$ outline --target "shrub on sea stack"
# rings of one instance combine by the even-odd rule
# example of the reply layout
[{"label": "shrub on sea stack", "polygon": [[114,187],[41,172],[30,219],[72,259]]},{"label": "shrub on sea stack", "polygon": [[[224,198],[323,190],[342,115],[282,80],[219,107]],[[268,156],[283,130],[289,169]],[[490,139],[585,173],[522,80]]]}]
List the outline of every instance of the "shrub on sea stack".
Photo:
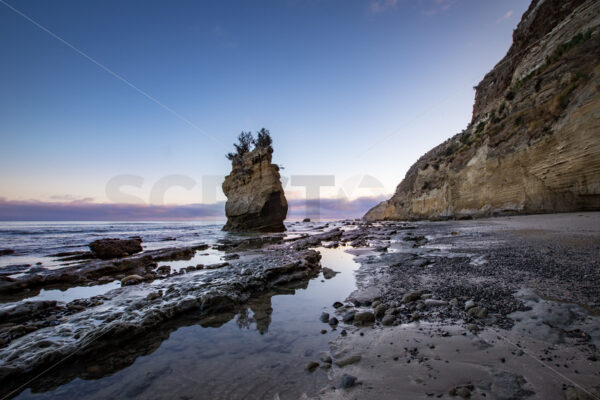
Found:
[{"label": "shrub on sea stack", "polygon": [[[286,218],[288,206],[280,180],[279,166],[271,163],[273,150],[270,132],[263,128],[258,133],[257,140],[249,132],[243,132],[239,135],[237,144],[235,144],[236,152],[227,154],[227,158],[232,161],[232,170],[223,183],[222,187],[227,199],[225,210],[228,221],[222,230],[236,232],[278,232],[286,230],[283,222]],[[255,147],[250,151],[251,144]]]}]

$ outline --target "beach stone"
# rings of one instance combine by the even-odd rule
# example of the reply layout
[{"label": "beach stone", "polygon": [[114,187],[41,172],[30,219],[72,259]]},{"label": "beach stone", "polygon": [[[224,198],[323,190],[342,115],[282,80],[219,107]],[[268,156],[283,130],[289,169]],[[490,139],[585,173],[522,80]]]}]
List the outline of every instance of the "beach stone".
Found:
[{"label": "beach stone", "polygon": [[159,292],[152,292],[147,295],[146,299],[149,300],[154,300],[158,298],[162,297],[162,291],[157,291]]},{"label": "beach stone", "polygon": [[334,277],[339,273],[327,267],[323,267],[322,270],[323,275],[325,279],[330,279]]},{"label": "beach stone", "polygon": [[403,296],[402,300],[404,303],[408,303],[413,302],[421,298],[421,296],[426,292],[422,290],[418,290],[411,292],[407,293]]},{"label": "beach stone", "polygon": [[464,387],[461,387],[456,389],[456,395],[457,395],[462,398],[470,398],[471,394],[471,392],[468,388]]},{"label": "beach stone", "polygon": [[171,271],[171,267],[168,265],[165,265],[158,267],[157,272],[161,274],[169,274]]},{"label": "beach stone", "polygon": [[14,250],[12,249],[1,249],[0,252],[0,256],[2,256],[9,255],[14,253]]},{"label": "beach stone", "polygon": [[312,361],[308,363],[305,368],[308,372],[312,372],[317,368],[319,367],[319,363],[314,361]]},{"label": "beach stone", "polygon": [[428,299],[424,301],[425,306],[430,307],[447,306],[448,304],[449,303],[443,300]]},{"label": "beach stone", "polygon": [[376,300],[380,299],[381,295],[381,289],[377,287],[372,286],[366,288],[354,291],[349,297],[349,300],[353,302],[356,306],[369,306]]},{"label": "beach stone", "polygon": [[495,371],[493,374],[491,389],[492,393],[497,400],[505,400],[524,399],[534,394],[535,393],[522,387],[528,382],[521,376],[507,371]]},{"label": "beach stone", "polygon": [[472,317],[482,319],[482,318],[486,318],[488,314],[487,309],[483,307],[476,306],[469,309],[468,314]]},{"label": "beach stone", "polygon": [[337,326],[339,323],[338,319],[335,317],[331,317],[328,322],[329,324],[329,325],[333,326]]},{"label": "beach stone", "polygon": [[354,320],[355,316],[356,313],[353,311],[348,311],[342,318],[343,322],[348,323],[352,322]]},{"label": "beach stone", "polygon": [[338,308],[342,307],[343,305],[344,304],[338,301],[337,301],[333,303],[333,307],[337,309]]},{"label": "beach stone", "polygon": [[219,269],[231,265],[227,262],[223,262],[225,263],[219,263],[207,265],[203,268],[208,269]]},{"label": "beach stone", "polygon": [[374,314],[376,318],[380,318],[383,317],[387,309],[387,306],[383,304],[378,304],[374,309]]},{"label": "beach stone", "polygon": [[357,379],[355,376],[349,375],[344,375],[341,380],[339,387],[339,388],[346,389],[353,387],[356,383]]},{"label": "beach stone", "polygon": [[328,322],[330,317],[329,314],[330,313],[323,312],[320,317],[320,321],[326,323]]},{"label": "beach stone", "polygon": [[124,286],[133,285],[141,283],[143,281],[143,277],[139,275],[133,274],[135,275],[131,275],[124,277],[126,278],[121,279],[121,284]]},{"label": "beach stone", "polygon": [[369,324],[374,322],[375,321],[375,317],[373,313],[368,311],[364,311],[366,312],[360,312],[355,314],[354,318],[354,322],[356,323],[363,324]]},{"label": "beach stone", "polygon": [[309,218],[305,218],[301,221],[305,223],[311,222],[311,219]]},{"label": "beach stone", "polygon": [[342,358],[336,360],[335,363],[339,368],[349,365],[354,364],[360,361],[362,356],[358,355],[352,355]]},{"label": "beach stone", "polygon": [[393,315],[385,315],[382,319],[382,321],[381,321],[383,325],[388,326],[393,325],[396,319],[397,318]]},{"label": "beach stone", "polygon": [[95,257],[103,260],[117,258],[125,257],[142,251],[141,239],[128,239],[108,238],[106,239],[99,239],[89,244],[89,248]]},{"label": "beach stone", "polygon": [[467,311],[472,308],[476,306],[476,304],[474,300],[467,300],[469,301],[465,302],[465,310]]},{"label": "beach stone", "polygon": [[230,260],[239,259],[240,257],[240,255],[235,253],[231,254],[227,254],[222,257],[224,261],[225,260]]},{"label": "beach stone", "polygon": [[332,357],[327,353],[322,353],[320,356],[320,361],[324,362],[322,363],[331,364],[332,362]]}]

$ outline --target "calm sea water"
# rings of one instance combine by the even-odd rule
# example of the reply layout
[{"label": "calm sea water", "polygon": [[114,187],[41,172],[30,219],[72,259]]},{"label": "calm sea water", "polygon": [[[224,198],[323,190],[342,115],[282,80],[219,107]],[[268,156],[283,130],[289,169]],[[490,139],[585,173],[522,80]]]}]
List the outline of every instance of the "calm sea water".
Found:
[{"label": "calm sea water", "polygon": [[201,243],[212,244],[228,234],[221,231],[222,223],[196,221],[192,222],[164,222],[0,222],[0,249],[15,249],[15,254],[0,257],[0,269],[9,265],[29,264],[34,265],[40,261],[45,268],[55,268],[60,265],[52,255],[57,253],[89,250],[88,244],[95,240],[102,238],[126,238],[139,235],[143,240],[142,245],[145,250],[150,250],[168,247],[182,247]]}]

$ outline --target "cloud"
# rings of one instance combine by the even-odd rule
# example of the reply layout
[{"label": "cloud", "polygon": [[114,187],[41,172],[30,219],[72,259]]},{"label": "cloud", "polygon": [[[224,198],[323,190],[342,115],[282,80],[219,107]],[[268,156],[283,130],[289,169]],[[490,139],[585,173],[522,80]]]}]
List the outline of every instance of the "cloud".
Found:
[{"label": "cloud", "polygon": [[508,10],[504,15],[497,20],[498,24],[499,23],[510,18],[513,14],[513,12],[512,10]]},{"label": "cloud", "polygon": [[[162,205],[124,204],[112,203],[95,203],[79,200],[67,202],[19,201],[11,201],[0,199],[0,221],[141,221],[164,220],[191,220],[214,219],[224,220],[224,202],[210,204]],[[288,199],[289,206],[288,219],[297,219],[309,216],[314,217],[314,211],[318,210],[319,217],[325,219],[357,218],[362,217],[371,207],[390,196],[377,196],[373,197],[362,197],[352,200],[338,198],[312,199],[308,200],[300,199]]]},{"label": "cloud", "polygon": [[457,0],[418,0],[418,3],[422,10],[424,14],[430,16],[435,15],[441,12],[444,12],[450,9]]},{"label": "cloud", "polygon": [[372,1],[371,1],[369,6],[372,13],[380,13],[392,8],[395,8],[398,3],[398,0],[374,0]]},{"label": "cloud", "polygon": [[94,199],[90,197],[81,198],[81,197],[68,194],[64,195],[54,195],[49,198],[56,201],[74,202],[83,203],[89,203],[94,201]]},{"label": "cloud", "polygon": [[361,218],[367,211],[380,202],[390,197],[389,195],[380,195],[382,196],[365,197],[361,197],[351,200],[340,198],[308,199],[310,200],[300,199],[296,199],[288,200],[289,209],[288,212],[288,218],[293,219],[299,219],[307,217],[313,218],[318,217],[326,219]]},{"label": "cloud", "polygon": [[166,220],[224,218],[224,203],[206,204],[196,204],[172,206],[166,206],[131,204],[103,203],[92,203],[85,199],[68,202],[15,201],[0,200],[0,220],[5,221],[119,221]]}]

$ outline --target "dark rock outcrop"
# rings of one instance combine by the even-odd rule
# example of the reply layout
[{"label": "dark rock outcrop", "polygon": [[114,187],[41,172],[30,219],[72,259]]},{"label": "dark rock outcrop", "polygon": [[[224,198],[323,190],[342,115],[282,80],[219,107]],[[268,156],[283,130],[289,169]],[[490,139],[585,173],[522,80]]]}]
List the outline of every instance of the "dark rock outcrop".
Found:
[{"label": "dark rock outcrop", "polygon": [[271,163],[273,149],[269,147],[258,147],[235,160],[232,164],[232,171],[225,179],[222,186],[224,192],[228,199],[225,207],[227,222],[222,230],[236,232],[250,231],[259,232],[278,232],[286,230],[283,222],[286,218],[288,206],[280,180],[279,167]]},{"label": "dark rock outcrop", "polygon": [[377,205],[364,216],[368,220],[392,219],[397,220],[461,218],[481,217],[521,213],[563,212],[600,209],[600,11],[600,3],[592,0],[534,0],[513,33],[513,44],[504,58],[487,74],[476,88],[472,120],[467,128],[425,154],[409,169],[392,198]]},{"label": "dark rock outcrop", "polygon": [[105,260],[107,259],[120,258],[128,256],[142,251],[141,240],[137,239],[101,239],[88,244],[95,257]]}]

